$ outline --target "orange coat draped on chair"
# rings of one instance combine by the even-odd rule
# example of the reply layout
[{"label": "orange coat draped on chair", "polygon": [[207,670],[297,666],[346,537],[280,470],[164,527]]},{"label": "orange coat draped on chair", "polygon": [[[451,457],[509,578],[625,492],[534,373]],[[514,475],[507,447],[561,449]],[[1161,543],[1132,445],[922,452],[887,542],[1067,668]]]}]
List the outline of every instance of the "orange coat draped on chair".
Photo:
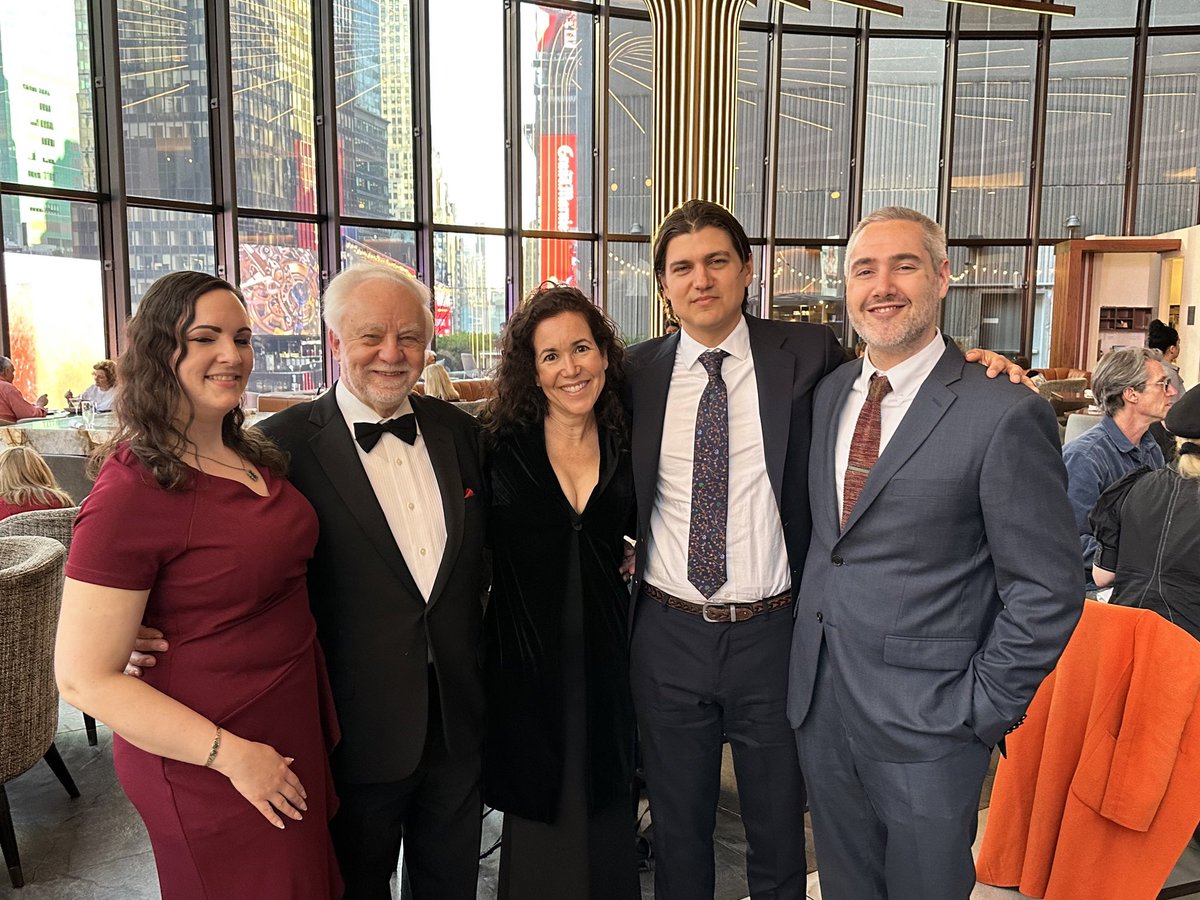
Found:
[{"label": "orange coat draped on chair", "polygon": [[1152,611],[1089,602],[1057,668],[1046,678],[1030,706],[1025,723],[1007,738],[1008,757],[999,764],[977,867],[978,880],[995,886],[1018,887],[1026,896],[1056,900],[1154,898],[1185,847],[1200,817],[1200,642]]}]

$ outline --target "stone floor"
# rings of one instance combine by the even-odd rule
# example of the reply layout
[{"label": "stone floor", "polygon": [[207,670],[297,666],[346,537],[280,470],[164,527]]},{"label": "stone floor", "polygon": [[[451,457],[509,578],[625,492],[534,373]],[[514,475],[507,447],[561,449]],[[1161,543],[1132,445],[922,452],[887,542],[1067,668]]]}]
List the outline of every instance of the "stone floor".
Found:
[{"label": "stone floor", "polygon": [[[12,890],[5,874],[0,874],[0,897],[15,900],[154,900],[158,895],[154,863],[144,828],[116,781],[111,762],[111,733],[101,725],[99,747],[88,747],[80,713],[62,703],[57,745],[81,792],[81,798],[72,800],[43,763],[7,785],[26,881],[25,889]],[[716,837],[717,887],[715,900],[742,900],[746,895],[744,872],[745,837],[733,802],[719,813]],[[1191,844],[1167,884],[1200,878],[1200,848]],[[495,896],[498,851],[482,861],[478,898],[488,900]],[[1019,892],[978,885],[971,900],[1023,900]],[[500,813],[492,813],[484,821],[483,851],[493,846],[499,835]],[[818,874],[809,875],[809,900],[821,900]],[[642,873],[642,900],[653,899],[652,875]],[[980,835],[986,822],[987,809],[980,812]],[[394,884],[393,897],[400,896]]]}]

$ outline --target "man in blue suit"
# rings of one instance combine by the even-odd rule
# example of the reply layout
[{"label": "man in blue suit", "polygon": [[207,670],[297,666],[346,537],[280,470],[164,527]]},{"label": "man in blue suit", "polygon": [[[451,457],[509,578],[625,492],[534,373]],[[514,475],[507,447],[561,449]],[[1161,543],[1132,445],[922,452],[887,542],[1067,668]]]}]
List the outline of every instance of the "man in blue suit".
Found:
[{"label": "man in blue suit", "polygon": [[846,258],[848,316],[867,344],[866,358],[845,365],[820,383],[814,397],[814,422],[827,425],[812,441],[809,478],[813,531],[796,606],[787,707],[808,784],[822,894],[828,900],[966,900],[975,884],[971,853],[979,796],[992,748],[1018,723],[1040,682],[1055,664],[1080,615],[1083,595],[1080,560],[1053,413],[1046,402],[1018,385],[988,381],[982,367],[970,365],[937,328],[939,304],[949,287],[945,234],[936,223],[913,210],[891,206],[867,216],[850,236]]}]

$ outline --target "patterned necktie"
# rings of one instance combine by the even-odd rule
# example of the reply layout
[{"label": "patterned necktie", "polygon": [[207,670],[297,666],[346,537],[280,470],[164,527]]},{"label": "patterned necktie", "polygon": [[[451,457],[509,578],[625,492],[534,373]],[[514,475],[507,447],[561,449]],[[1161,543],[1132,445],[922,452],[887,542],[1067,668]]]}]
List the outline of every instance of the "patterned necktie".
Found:
[{"label": "patterned necktie", "polygon": [[860,412],[852,438],[844,481],[843,506],[841,528],[845,527],[862,492],[871,469],[878,458],[881,433],[881,401],[892,389],[887,377],[876,373],[871,376],[867,398]]},{"label": "patterned necktie", "polygon": [[705,598],[709,598],[727,581],[725,556],[728,500],[729,426],[727,390],[721,376],[722,361],[729,353],[720,349],[703,352],[699,358],[709,377],[698,404],[696,419],[687,568],[688,580]]},{"label": "patterned necktie", "polygon": [[364,451],[369,453],[376,445],[385,432],[390,432],[410,445],[414,444],[417,431],[414,413],[409,413],[393,419],[378,423],[366,422],[354,422],[355,440],[360,444]]}]

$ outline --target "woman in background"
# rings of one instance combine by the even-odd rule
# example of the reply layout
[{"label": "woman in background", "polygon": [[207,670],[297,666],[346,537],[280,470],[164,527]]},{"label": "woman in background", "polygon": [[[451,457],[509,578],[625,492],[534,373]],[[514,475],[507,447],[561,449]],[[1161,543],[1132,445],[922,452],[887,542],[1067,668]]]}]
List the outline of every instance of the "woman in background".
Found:
[{"label": "woman in background", "polygon": [[[116,363],[108,359],[104,359],[94,365],[92,373],[94,383],[86,388],[80,396],[80,400],[93,402],[95,412],[109,412],[114,408],[116,391],[117,375]],[[64,396],[69,405],[75,399],[73,394],[69,389]]]},{"label": "woman in background", "polygon": [[1164,367],[1165,373],[1178,395],[1182,396],[1186,391],[1180,372],[1179,367],[1175,364],[1180,352],[1180,340],[1178,330],[1155,318],[1150,324],[1147,343],[1150,348],[1160,350],[1163,355],[1165,363]]},{"label": "woman in background", "polygon": [[634,722],[628,678],[627,628],[629,595],[620,573],[625,535],[633,529],[633,484],[620,391],[625,354],[614,325],[576,288],[549,286],[535,292],[511,317],[502,336],[495,397],[482,417],[491,440],[489,532],[493,551],[493,584],[484,627],[488,727],[485,740],[484,797],[489,804],[505,812],[499,878],[500,900],[635,900],[639,896],[632,799]]},{"label": "woman in background", "polygon": [[456,402],[460,401],[460,396],[444,367],[437,363],[428,365],[424,370],[422,377],[425,395],[450,402]]},{"label": "woman in background", "polygon": [[1091,529],[1099,544],[1093,567],[1094,582],[1101,587],[1113,585],[1112,604],[1153,609],[1200,640],[1200,385],[1176,400],[1165,419],[1166,428],[1177,438],[1178,456],[1172,465],[1155,470],[1139,469],[1128,474],[1103,493],[1090,516]]},{"label": "woman in background", "polygon": [[[327,825],[335,805],[327,754],[337,737],[328,685],[307,600],[306,567],[317,538],[317,517],[306,499],[285,480],[283,455],[256,432],[244,430],[240,401],[253,367],[250,324],[241,295],[225,281],[194,271],[166,275],[150,286],[128,326],[128,349],[121,355],[117,432],[98,453],[99,475],[79,514],[67,567],[56,653],[58,687],[67,701],[112,726],[117,777],[147,826],[165,900],[248,897],[278,900],[324,900],[342,895]],[[172,634],[171,649],[137,679],[122,674],[142,618]]]},{"label": "woman in background", "polygon": [[16,446],[0,453],[0,520],[19,513],[37,510],[66,508],[74,505],[73,499],[62,489],[46,462],[32,447]]}]

